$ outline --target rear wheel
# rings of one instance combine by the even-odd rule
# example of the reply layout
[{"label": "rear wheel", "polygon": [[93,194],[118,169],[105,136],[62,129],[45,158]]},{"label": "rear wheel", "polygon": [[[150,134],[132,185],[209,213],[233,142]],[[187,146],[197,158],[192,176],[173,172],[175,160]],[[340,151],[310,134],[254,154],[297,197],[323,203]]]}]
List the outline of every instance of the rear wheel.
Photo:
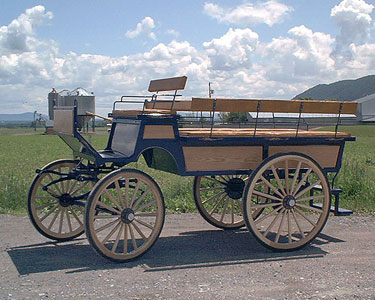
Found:
[{"label": "rear wheel", "polygon": [[196,176],[194,180],[194,185],[193,189],[194,193],[194,199],[199,212],[204,219],[213,226],[224,229],[238,229],[245,225],[242,209],[242,196],[245,185],[249,178],[249,175],[221,175],[217,176]]},{"label": "rear wheel", "polygon": [[[330,207],[330,188],[325,174],[316,161],[306,155],[297,153],[281,153],[268,158],[253,172],[244,192],[244,215],[247,227],[253,234],[257,240],[267,247],[276,250],[293,250],[303,247],[314,239],[323,228],[328,218]],[[254,211],[263,209],[257,218],[253,217]],[[270,189],[264,191],[264,184]],[[258,198],[262,197],[263,201],[259,202]]]},{"label": "rear wheel", "polygon": [[150,249],[157,239],[163,227],[165,214],[165,209],[163,196],[159,187],[155,181],[149,176],[141,171],[129,169],[121,169],[110,173],[99,181],[90,194],[87,205],[85,220],[86,233],[89,241],[93,248],[101,255],[111,260],[121,262],[125,262],[140,256]]}]

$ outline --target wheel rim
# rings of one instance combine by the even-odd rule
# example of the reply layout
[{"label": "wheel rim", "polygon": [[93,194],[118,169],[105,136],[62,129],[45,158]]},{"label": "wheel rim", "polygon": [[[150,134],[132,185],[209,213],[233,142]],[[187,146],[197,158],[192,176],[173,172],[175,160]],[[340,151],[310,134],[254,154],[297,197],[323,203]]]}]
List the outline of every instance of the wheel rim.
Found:
[{"label": "wheel rim", "polygon": [[[48,184],[63,177],[56,174],[46,173],[42,173],[36,176],[32,185],[28,200],[29,210],[29,214],[34,225],[42,234],[49,238],[57,240],[68,240],[78,236],[84,232],[84,228],[83,219],[85,200],[80,201],[81,205],[74,202],[72,197],[75,197],[89,193],[94,183],[87,181],[78,181],[74,179],[69,179],[52,184],[48,186]],[[69,173],[77,165],[77,161],[58,161],[44,168],[52,171],[56,171],[62,173]],[[42,188],[47,186],[47,190]]]},{"label": "wheel rim", "polygon": [[[247,225],[257,239],[266,246],[274,249],[285,250],[297,249],[307,244],[323,229],[329,213],[330,199],[330,192],[327,178],[317,163],[305,156],[294,154],[288,155],[279,155],[264,162],[252,175],[252,181],[247,187],[245,193],[245,217]],[[255,210],[263,209],[257,218],[252,217]],[[311,200],[315,204],[319,204],[321,208],[310,206]],[[257,201],[260,196],[264,199],[261,204]],[[264,190],[264,186],[268,186],[268,190]]]},{"label": "wheel rim", "polygon": [[163,198],[160,189],[152,178],[142,172],[134,170],[120,170],[111,173],[102,179],[94,189],[90,195],[88,205],[88,213],[86,217],[86,227],[89,240],[93,247],[102,255],[107,258],[118,261],[125,261],[139,256],[147,251],[154,243],[157,239],[161,231],[164,221],[164,217],[165,211]]},{"label": "wheel rim", "polygon": [[211,224],[217,227],[227,229],[233,229],[242,227],[245,223],[243,217],[242,196],[245,185],[249,179],[249,175],[221,175],[219,176],[196,176],[194,184],[194,196],[197,207],[201,215]]}]

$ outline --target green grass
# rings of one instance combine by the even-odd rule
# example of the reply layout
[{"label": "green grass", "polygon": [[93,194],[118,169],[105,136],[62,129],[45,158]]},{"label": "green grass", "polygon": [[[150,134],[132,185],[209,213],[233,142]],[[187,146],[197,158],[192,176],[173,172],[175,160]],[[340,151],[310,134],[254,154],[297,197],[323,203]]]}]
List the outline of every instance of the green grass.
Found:
[{"label": "green grass", "polygon": [[[62,158],[72,158],[71,150],[55,135],[41,135],[39,130],[36,135],[32,129],[2,129],[0,131],[0,160],[1,164],[0,179],[0,213],[22,214],[26,212],[26,205],[28,189],[35,174],[35,170],[54,160]],[[347,127],[341,126],[340,131],[350,132],[357,137],[357,141],[346,143],[342,168],[336,180],[335,186],[344,189],[341,198],[341,206],[355,211],[359,213],[375,213],[375,126],[355,126]],[[140,169],[152,176],[162,189],[168,212],[187,212],[196,211],[192,193],[193,179],[179,176],[147,168],[145,161],[141,160],[139,162],[131,164],[127,167]],[[98,149],[104,149],[108,136],[103,134],[93,136],[93,144]]]}]

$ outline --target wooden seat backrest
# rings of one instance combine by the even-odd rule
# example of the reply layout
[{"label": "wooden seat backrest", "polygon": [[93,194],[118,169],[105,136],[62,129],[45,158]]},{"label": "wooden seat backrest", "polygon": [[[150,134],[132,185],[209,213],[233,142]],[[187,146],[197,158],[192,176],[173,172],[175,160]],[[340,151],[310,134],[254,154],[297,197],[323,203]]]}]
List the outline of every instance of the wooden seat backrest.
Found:
[{"label": "wooden seat backrest", "polygon": [[74,135],[74,107],[58,107],[54,109],[54,131],[60,133],[70,134]]},{"label": "wooden seat backrest", "polygon": [[214,103],[215,101],[215,112],[258,112],[291,113],[309,113],[332,114],[356,114],[358,104],[354,102],[326,101],[316,100],[268,100],[246,99],[227,99],[219,98],[215,99],[211,98],[192,98],[191,111],[213,111]]},{"label": "wooden seat backrest", "polygon": [[177,77],[162,79],[154,80],[150,81],[149,87],[148,90],[150,92],[169,91],[176,90],[182,90],[184,89],[186,84],[187,79],[186,75],[181,77]]}]

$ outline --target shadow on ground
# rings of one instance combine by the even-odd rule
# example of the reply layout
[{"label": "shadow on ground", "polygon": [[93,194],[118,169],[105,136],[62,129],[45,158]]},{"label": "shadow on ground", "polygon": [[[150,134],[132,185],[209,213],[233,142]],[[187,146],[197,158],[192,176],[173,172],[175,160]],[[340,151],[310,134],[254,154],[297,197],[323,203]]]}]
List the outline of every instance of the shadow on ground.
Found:
[{"label": "shadow on ground", "polygon": [[216,230],[207,230],[205,231],[190,231],[181,233],[177,236],[160,237],[156,243],[149,252],[134,261],[120,264],[111,262],[97,255],[85,239],[79,239],[71,242],[59,243],[49,242],[22,246],[9,249],[8,253],[20,275],[35,273],[63,270],[69,273],[118,268],[129,268],[140,266],[144,268],[145,272],[151,272],[175,269],[198,268],[226,265],[247,264],[269,261],[277,261],[318,258],[328,254],[318,246],[327,243],[339,243],[343,241],[321,233],[311,244],[301,250],[290,252],[274,252],[263,247],[251,236],[247,230],[228,231]]}]

